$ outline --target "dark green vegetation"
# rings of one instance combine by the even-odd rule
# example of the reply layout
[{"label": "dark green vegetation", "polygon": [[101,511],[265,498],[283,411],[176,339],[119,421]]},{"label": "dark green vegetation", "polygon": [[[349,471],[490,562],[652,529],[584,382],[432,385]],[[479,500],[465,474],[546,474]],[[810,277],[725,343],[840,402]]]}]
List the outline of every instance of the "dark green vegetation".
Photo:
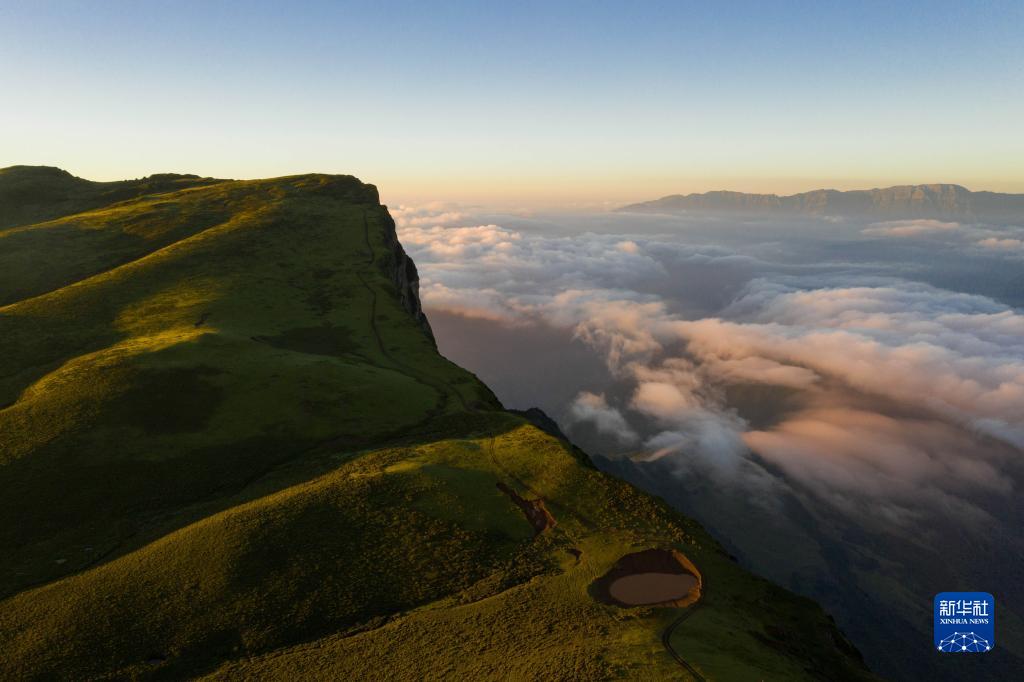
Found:
[{"label": "dark green vegetation", "polygon": [[[0,589],[0,679],[76,679],[216,677],[298,679],[687,679],[692,676],[662,647],[661,634],[686,611],[672,608],[621,609],[594,601],[588,588],[624,554],[653,547],[680,549],[707,581],[704,599],[671,634],[671,646],[707,679],[868,679],[857,657],[820,608],[740,569],[699,527],[643,493],[594,469],[580,452],[501,408],[485,385],[438,354],[415,297],[415,276],[373,187],[349,177],[314,175],[242,183],[167,176],[123,183],[90,184],[52,169],[17,168],[0,171]],[[558,525],[537,535],[498,482],[529,499],[542,496]]]}]

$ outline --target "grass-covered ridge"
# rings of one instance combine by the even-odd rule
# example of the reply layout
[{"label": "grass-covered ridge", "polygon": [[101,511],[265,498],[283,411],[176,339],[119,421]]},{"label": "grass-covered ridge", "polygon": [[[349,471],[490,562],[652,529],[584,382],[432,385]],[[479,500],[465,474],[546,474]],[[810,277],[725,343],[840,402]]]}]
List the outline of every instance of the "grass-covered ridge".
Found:
[{"label": "grass-covered ridge", "polygon": [[[258,181],[216,181],[180,176],[110,192],[57,171],[0,170],[0,504],[0,677],[36,679],[177,678],[382,679],[686,679],[695,673],[709,679],[862,679],[868,675],[819,607],[743,572],[699,527],[634,488],[597,472],[569,446],[503,410],[484,385],[438,354],[415,302],[415,271],[396,242],[393,225],[374,188],[348,176],[311,175]],[[591,585],[624,554],[649,547],[677,548],[700,570],[708,586],[698,608],[671,633],[670,644],[692,668],[685,669],[667,652],[660,637],[686,610],[671,608],[620,609],[594,600]],[[498,482],[527,498],[542,497],[558,524],[538,535]]]}]

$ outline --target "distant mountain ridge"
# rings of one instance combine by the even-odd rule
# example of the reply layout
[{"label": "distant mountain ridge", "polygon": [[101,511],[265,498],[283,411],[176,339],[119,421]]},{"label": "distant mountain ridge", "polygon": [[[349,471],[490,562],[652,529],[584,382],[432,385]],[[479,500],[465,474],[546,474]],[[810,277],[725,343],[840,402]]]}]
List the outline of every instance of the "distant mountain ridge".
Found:
[{"label": "distant mountain ridge", "polygon": [[956,184],[926,184],[846,191],[822,189],[785,196],[724,191],[667,196],[656,200],[628,205],[617,210],[627,212],[725,211],[747,213],[770,213],[824,215],[847,215],[868,214],[896,218],[983,218],[1016,219],[1024,218],[1024,195],[971,190]]}]

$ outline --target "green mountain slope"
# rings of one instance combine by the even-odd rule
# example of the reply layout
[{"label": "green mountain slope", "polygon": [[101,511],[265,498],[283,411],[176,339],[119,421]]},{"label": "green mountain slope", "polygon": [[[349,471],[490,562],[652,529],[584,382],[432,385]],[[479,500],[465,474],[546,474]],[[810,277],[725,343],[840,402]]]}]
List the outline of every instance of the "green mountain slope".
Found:
[{"label": "green mountain slope", "polygon": [[[311,175],[260,181],[142,180],[124,194],[105,194],[57,171],[19,168],[0,172],[0,374],[0,677],[20,679],[229,678],[298,679],[871,679],[855,654],[820,608],[743,571],[697,525],[632,487],[598,472],[574,448],[501,408],[485,385],[438,354],[416,295],[416,274],[373,187],[348,176]],[[627,554],[653,548],[680,550],[702,580],[700,600],[690,607],[621,607],[603,602],[593,584]]]},{"label": "green mountain slope", "polygon": [[25,223],[40,222],[100,207],[146,195],[171,192],[189,187],[213,184],[223,181],[191,175],[171,174],[160,174],[141,179],[110,182],[95,182],[76,177],[61,169],[42,166],[15,166],[0,169],[0,230]]}]

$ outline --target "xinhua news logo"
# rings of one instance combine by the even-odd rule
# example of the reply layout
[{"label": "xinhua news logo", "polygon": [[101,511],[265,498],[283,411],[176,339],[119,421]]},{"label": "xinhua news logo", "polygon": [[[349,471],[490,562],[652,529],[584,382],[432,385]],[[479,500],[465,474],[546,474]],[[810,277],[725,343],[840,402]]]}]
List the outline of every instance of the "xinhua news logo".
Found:
[{"label": "xinhua news logo", "polygon": [[944,653],[986,653],[994,647],[994,613],[995,605],[993,596],[985,592],[943,592],[934,597],[934,645],[937,650]]}]

